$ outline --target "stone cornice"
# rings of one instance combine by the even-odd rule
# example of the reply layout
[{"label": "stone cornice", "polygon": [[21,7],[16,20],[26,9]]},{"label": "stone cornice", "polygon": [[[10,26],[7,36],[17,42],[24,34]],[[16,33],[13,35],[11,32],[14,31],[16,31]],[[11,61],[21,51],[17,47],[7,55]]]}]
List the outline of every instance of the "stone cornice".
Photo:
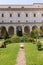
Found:
[{"label": "stone cornice", "polygon": [[19,22],[11,22],[13,23],[9,22],[6,23],[6,22],[1,23],[0,21],[0,24],[43,24],[43,22],[23,22],[17,23]]},{"label": "stone cornice", "polygon": [[43,8],[0,8],[0,11],[43,11]]}]

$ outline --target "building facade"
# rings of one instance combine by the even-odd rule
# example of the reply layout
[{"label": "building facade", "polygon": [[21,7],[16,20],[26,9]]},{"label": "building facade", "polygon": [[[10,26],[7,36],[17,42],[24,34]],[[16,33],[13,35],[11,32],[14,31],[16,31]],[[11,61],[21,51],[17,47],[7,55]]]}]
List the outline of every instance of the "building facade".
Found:
[{"label": "building facade", "polygon": [[22,31],[22,33],[26,32],[24,33],[28,34],[36,27],[42,30],[42,35],[43,33],[43,3],[35,3],[31,5],[0,5],[0,36],[2,36],[3,37],[6,31],[8,32],[9,36],[12,36],[14,34],[18,34],[18,30],[21,31]]}]

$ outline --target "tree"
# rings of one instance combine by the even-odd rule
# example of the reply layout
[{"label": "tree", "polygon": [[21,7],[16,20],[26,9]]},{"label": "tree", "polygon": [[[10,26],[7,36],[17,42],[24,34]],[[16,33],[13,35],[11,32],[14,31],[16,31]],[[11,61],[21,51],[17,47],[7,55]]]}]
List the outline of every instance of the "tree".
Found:
[{"label": "tree", "polygon": [[9,35],[7,31],[6,30],[4,37],[5,40],[9,38]]},{"label": "tree", "polygon": [[39,37],[40,30],[37,28],[35,28],[34,31],[35,36],[36,40],[36,42]]},{"label": "tree", "polygon": [[40,30],[38,28],[34,28],[36,29],[32,30],[30,34],[31,38],[35,39],[34,38],[36,39],[36,43],[38,38],[39,38]]}]

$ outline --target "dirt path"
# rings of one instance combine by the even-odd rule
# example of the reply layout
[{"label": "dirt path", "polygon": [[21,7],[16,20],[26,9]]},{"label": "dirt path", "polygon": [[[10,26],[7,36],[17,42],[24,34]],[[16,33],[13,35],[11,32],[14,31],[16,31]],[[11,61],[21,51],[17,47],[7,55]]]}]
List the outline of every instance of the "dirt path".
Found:
[{"label": "dirt path", "polygon": [[[20,48],[17,59],[16,64],[17,65],[26,65],[26,61],[25,56],[24,49]],[[22,44],[23,46],[23,43],[21,43],[20,42],[20,47],[21,45]]]}]

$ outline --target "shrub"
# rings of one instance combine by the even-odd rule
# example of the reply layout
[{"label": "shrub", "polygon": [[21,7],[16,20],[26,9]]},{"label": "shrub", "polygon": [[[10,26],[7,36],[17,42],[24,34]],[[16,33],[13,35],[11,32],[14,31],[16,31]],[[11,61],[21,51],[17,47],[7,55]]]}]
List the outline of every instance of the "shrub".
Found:
[{"label": "shrub", "polygon": [[34,42],[34,39],[33,38],[29,38],[30,43],[31,42]]},{"label": "shrub", "polygon": [[27,35],[23,34],[24,35],[20,37],[20,36],[15,35],[11,37],[11,41],[15,43],[18,42],[16,43],[23,42],[28,42],[28,38],[29,39]]},{"label": "shrub", "polygon": [[13,35],[11,38],[11,42],[17,43],[20,42],[20,37],[16,35]]},{"label": "shrub", "polygon": [[11,39],[7,39],[5,40],[6,44],[7,44],[11,43]]},{"label": "shrub", "polygon": [[41,50],[41,42],[39,41],[38,40],[37,45],[38,50]]},{"label": "shrub", "polygon": [[37,28],[35,28],[35,29],[31,31],[30,36],[30,37],[34,39],[35,37],[36,41],[37,42],[38,37],[39,39],[40,30]]},{"label": "shrub", "polygon": [[27,37],[26,33],[23,33],[23,36],[21,38],[21,42],[28,42],[29,40],[28,35]]},{"label": "shrub", "polygon": [[22,36],[21,38],[20,36],[20,42],[27,42],[28,38],[27,40],[27,37]]}]

